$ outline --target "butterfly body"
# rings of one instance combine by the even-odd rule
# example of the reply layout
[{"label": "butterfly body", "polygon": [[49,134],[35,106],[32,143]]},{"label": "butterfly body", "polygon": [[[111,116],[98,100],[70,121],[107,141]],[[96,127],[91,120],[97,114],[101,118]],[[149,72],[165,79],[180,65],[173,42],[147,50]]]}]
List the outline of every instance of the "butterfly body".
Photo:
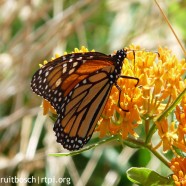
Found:
[{"label": "butterfly body", "polygon": [[116,82],[120,75],[123,61],[126,56],[126,51],[123,49],[118,51],[115,55],[107,55],[97,52],[75,53],[62,56],[45,65],[34,74],[31,83],[32,90],[38,95],[49,101],[56,111],[58,116],[53,128],[57,138],[57,142],[61,143],[63,147],[69,150],[77,150],[83,147],[90,139],[103,110],[110,93],[112,87]]}]

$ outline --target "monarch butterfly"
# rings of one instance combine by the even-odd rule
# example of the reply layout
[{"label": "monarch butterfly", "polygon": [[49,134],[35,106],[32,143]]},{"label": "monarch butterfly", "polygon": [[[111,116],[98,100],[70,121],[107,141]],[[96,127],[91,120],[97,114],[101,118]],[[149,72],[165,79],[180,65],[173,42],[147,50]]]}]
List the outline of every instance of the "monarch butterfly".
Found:
[{"label": "monarch butterfly", "polygon": [[114,55],[106,55],[102,53],[96,52],[75,53],[62,56],[43,66],[33,75],[31,82],[31,89],[38,95],[49,101],[56,111],[58,116],[53,128],[54,131],[57,138],[57,142],[62,144],[65,149],[72,150],[77,150],[83,147],[90,139],[102,112],[110,93],[112,86],[115,84],[119,91],[119,100],[120,98],[121,90],[117,83],[117,79],[120,77],[136,79],[138,84],[139,79],[134,77],[122,76],[120,75],[123,61],[127,54],[127,50],[123,49],[117,51]]}]

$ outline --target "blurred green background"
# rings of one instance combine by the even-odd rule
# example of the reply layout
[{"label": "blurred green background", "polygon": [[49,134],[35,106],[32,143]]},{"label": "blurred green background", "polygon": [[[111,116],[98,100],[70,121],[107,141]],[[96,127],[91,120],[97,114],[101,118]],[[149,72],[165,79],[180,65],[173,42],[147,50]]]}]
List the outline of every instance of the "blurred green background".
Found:
[{"label": "blurred green background", "polygon": [[[37,185],[38,181],[33,180],[33,183],[24,183],[23,180],[17,183],[10,180],[12,177],[17,178],[35,178],[41,180],[43,177],[43,183],[39,183],[39,185],[69,185],[83,186],[87,185],[92,186],[128,186],[132,185],[126,177],[126,170],[133,166],[144,166],[152,169],[166,176],[171,172],[157,160],[154,156],[144,149],[138,150],[123,146],[118,142],[102,145],[97,148],[72,157],[62,157],[58,158],[49,156],[48,153],[67,152],[56,141],[53,129],[53,123],[49,118],[42,115],[41,103],[41,99],[30,90],[30,81],[33,74],[38,68],[38,64],[47,59],[49,60],[56,53],[62,55],[64,51],[70,52],[76,47],[86,46],[87,48],[106,53],[125,47],[132,43],[139,45],[149,51],[157,51],[157,46],[166,46],[172,50],[178,57],[183,57],[183,53],[179,45],[167,24],[164,20],[159,10],[154,1],[143,0],[133,0],[129,1],[125,0],[55,0],[51,1],[37,0],[0,0],[0,185],[16,185],[20,186]],[[186,44],[186,23],[185,19],[186,15],[186,1],[182,0],[178,1],[166,0],[168,1],[159,1],[160,5],[172,24],[180,40]],[[3,183],[2,178],[7,178],[7,183]],[[70,178],[70,184],[64,178]],[[60,178],[60,183],[54,182]],[[96,134],[92,140],[98,136]],[[47,184],[47,181],[52,183]]]}]

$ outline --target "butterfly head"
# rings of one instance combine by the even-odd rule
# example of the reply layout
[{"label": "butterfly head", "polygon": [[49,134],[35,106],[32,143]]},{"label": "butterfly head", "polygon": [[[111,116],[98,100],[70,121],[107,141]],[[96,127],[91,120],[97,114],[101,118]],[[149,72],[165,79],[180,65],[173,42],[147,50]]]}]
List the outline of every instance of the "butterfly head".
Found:
[{"label": "butterfly head", "polygon": [[123,49],[121,49],[117,51],[115,55],[117,58],[118,59],[120,59],[122,61],[126,58],[127,54],[127,50]]},{"label": "butterfly head", "polygon": [[124,63],[123,62],[127,55],[127,50],[125,49],[119,49],[121,50],[117,50],[116,53],[111,55],[111,56],[114,60],[116,64],[116,66],[120,66]]}]

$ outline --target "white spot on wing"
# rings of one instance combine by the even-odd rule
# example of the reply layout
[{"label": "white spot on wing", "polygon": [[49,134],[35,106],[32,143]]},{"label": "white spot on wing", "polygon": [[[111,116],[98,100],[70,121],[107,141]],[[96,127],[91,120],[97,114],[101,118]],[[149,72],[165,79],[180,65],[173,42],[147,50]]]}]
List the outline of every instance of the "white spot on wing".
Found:
[{"label": "white spot on wing", "polygon": [[53,68],[54,67],[49,67],[48,71],[49,70],[52,70]]},{"label": "white spot on wing", "polygon": [[63,68],[67,66],[67,63],[64,63],[63,66]]},{"label": "white spot on wing", "polygon": [[74,67],[78,65],[78,62],[74,62],[73,64],[73,68]]},{"label": "white spot on wing", "polygon": [[76,59],[78,60],[82,60],[82,57],[81,56]]},{"label": "white spot on wing", "polygon": [[82,140],[78,140],[78,143],[81,144],[82,144]]},{"label": "white spot on wing", "polygon": [[56,82],[55,84],[57,88],[61,83],[61,78],[59,78]]},{"label": "white spot on wing", "polygon": [[42,71],[42,69],[39,70],[39,75],[41,75]]},{"label": "white spot on wing", "polygon": [[67,67],[64,67],[62,71],[63,73],[63,74],[67,71]]},{"label": "white spot on wing", "polygon": [[69,94],[70,97],[72,94],[72,90]]},{"label": "white spot on wing", "polygon": [[73,73],[75,69],[73,68],[69,71],[69,75]]},{"label": "white spot on wing", "polygon": [[45,76],[46,78],[49,74],[48,70],[45,74]]},{"label": "white spot on wing", "polygon": [[85,78],[83,81],[83,84],[86,84],[87,82],[87,80]]}]

